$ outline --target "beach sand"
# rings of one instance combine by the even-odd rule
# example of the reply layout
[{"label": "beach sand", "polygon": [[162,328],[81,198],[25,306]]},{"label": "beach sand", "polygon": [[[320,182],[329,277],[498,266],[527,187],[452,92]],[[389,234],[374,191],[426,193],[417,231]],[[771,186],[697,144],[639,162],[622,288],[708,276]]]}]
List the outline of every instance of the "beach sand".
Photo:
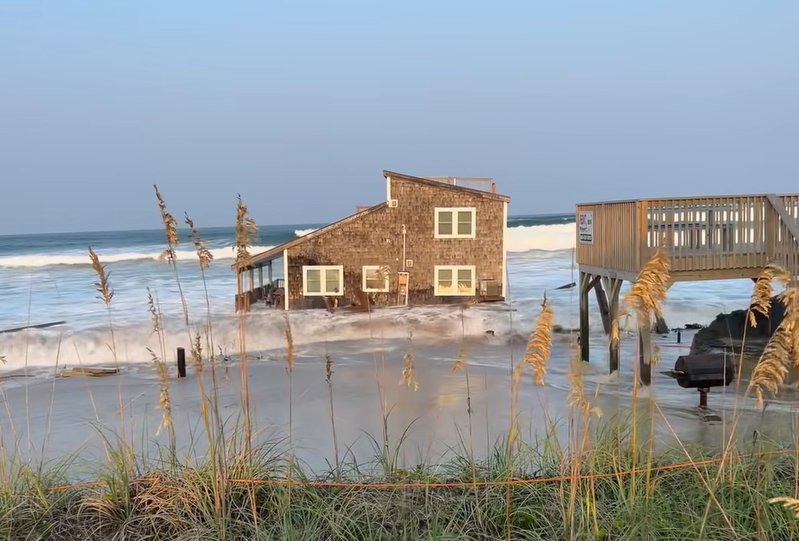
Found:
[{"label": "beach sand", "polygon": [[[328,352],[333,362],[332,383],[340,460],[370,463],[376,454],[370,436],[382,443],[383,412],[389,412],[389,438],[394,446],[407,428],[409,432],[398,456],[403,466],[441,462],[465,445],[480,459],[507,433],[510,421],[510,363],[523,357],[524,345],[488,336],[467,341],[467,370],[452,371],[461,343],[374,339],[372,351],[364,351],[364,340],[310,345],[297,351],[292,374],[292,444],[296,457],[308,470],[325,471],[334,460],[329,400],[324,358]],[[13,378],[3,381],[3,402],[0,412],[3,445],[7,452],[15,447],[22,458],[49,461],[76,455],[75,469],[105,458],[103,438],[123,437],[138,453],[155,456],[154,442],[166,446],[166,432],[157,435],[163,412],[155,407],[160,397],[156,372],[146,365],[122,366],[120,374],[111,377]],[[762,414],[732,386],[710,391],[709,404],[726,422],[710,424],[700,419],[694,411],[699,399],[696,390],[680,388],[672,378],[658,374],[688,349],[675,347],[674,337],[660,338],[664,365],[653,369],[654,380],[651,389],[639,388],[636,409],[641,437],[647,437],[653,420],[656,446],[673,446],[679,443],[718,447],[726,437],[737,400],[741,417],[735,434],[750,439],[757,429],[778,440],[790,437],[790,407],[771,406]],[[555,335],[548,374],[547,386],[533,386],[531,372],[525,372],[519,392],[519,421],[522,439],[528,442],[543,437],[554,421],[561,444],[568,440],[569,351],[568,337]],[[246,363],[254,441],[288,447],[289,385],[285,349],[276,349]],[[608,377],[601,335],[592,347],[596,361],[581,364],[587,400],[603,412],[595,427],[618,421],[631,413],[636,340],[626,335],[622,340],[622,366],[620,374]],[[207,449],[195,372],[190,367],[187,378],[177,380],[174,365],[170,369],[169,390],[179,455],[185,460],[198,461]],[[216,364],[218,408],[230,434],[241,419],[241,365],[234,360]],[[409,350],[414,356],[414,377],[419,389],[400,383],[404,356]],[[203,374],[207,395],[214,388],[209,364]],[[123,436],[118,411],[118,399],[120,388],[125,408]],[[690,343],[690,335],[683,335],[685,345]]]}]

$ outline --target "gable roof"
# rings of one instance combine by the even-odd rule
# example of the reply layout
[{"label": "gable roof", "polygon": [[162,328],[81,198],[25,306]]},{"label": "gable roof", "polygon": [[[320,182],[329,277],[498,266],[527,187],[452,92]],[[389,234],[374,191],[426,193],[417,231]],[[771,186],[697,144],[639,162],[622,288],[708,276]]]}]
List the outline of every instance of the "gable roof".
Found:
[{"label": "gable roof", "polygon": [[237,262],[231,265],[232,270],[250,267],[262,262],[267,262],[279,258],[281,253],[286,250],[311,240],[332,230],[352,222],[360,218],[365,215],[371,214],[387,206],[386,202],[375,205],[318,229],[300,237],[291,240],[260,253],[251,256],[247,262]]},{"label": "gable roof", "polygon": [[482,197],[499,201],[510,202],[510,197],[492,192],[485,191],[458,185],[451,184],[437,180],[426,178],[407,175],[386,170],[383,170],[383,176],[431,187],[438,189],[453,191]]},{"label": "gable roof", "polygon": [[[231,265],[232,270],[244,269],[279,258],[284,251],[302,244],[337,228],[350,223],[362,217],[387,207],[387,201],[375,205],[318,229],[301,237],[296,238],[263,252],[251,256],[248,260],[241,263],[237,262]],[[458,192],[503,202],[510,202],[510,197],[499,194],[452,184],[431,179],[407,175],[390,171],[384,169],[383,176],[431,187],[438,189]]]}]

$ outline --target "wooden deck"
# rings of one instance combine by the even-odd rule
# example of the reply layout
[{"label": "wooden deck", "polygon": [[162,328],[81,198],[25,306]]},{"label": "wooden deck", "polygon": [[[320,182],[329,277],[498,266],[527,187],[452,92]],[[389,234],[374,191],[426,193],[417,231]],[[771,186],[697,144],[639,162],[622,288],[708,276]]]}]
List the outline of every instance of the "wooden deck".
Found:
[{"label": "wooden deck", "polygon": [[[753,280],[768,263],[775,263],[791,271],[795,281],[799,279],[799,194],[789,195],[766,194],[742,196],[659,199],[602,202],[576,205],[577,232],[576,259],[580,272],[580,318],[582,359],[589,361],[588,334],[588,299],[591,289],[595,290],[607,334],[612,320],[618,317],[619,293],[623,281],[633,281],[657,248],[662,247],[670,258],[671,282],[744,278]],[[610,372],[618,369],[618,344],[610,340]],[[641,380],[649,385],[651,373],[648,356],[641,360]],[[650,329],[641,329],[641,341],[649,341]],[[645,354],[649,347],[641,347]]]}]

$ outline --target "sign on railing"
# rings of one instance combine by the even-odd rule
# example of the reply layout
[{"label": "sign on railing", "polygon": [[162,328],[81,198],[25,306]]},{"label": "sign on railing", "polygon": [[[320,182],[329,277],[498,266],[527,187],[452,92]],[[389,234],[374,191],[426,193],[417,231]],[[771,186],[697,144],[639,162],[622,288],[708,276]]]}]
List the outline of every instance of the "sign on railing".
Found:
[{"label": "sign on railing", "polygon": [[580,244],[593,244],[593,211],[579,211],[578,216],[579,240]]}]

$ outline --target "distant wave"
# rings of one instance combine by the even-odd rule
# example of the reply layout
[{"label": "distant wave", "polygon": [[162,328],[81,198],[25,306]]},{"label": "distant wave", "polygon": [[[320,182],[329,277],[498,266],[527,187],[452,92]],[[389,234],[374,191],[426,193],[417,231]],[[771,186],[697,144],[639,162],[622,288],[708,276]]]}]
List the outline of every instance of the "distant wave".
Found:
[{"label": "distant wave", "polygon": [[[0,257],[0,267],[13,268],[29,268],[63,265],[68,266],[91,265],[87,251],[83,254],[73,252],[62,254],[35,254]],[[158,261],[162,251],[123,252],[105,254],[100,250],[95,250],[102,264],[129,261]],[[226,260],[235,258],[235,247],[230,247],[210,249],[214,260]],[[178,250],[176,253],[178,262],[188,260],[195,261],[199,258],[194,250]],[[249,249],[253,253],[263,252],[272,248],[272,246],[254,246]]]},{"label": "distant wave", "polygon": [[505,243],[507,252],[525,252],[537,250],[544,251],[553,251],[570,250],[575,246],[576,228],[575,223],[566,223],[562,224],[508,227]]},{"label": "distant wave", "polygon": [[[571,222],[546,225],[522,225],[508,228],[506,242],[508,252],[524,252],[536,250],[548,251],[571,250],[575,243],[575,224]],[[62,265],[67,266],[89,266],[90,262],[88,254],[71,251],[66,253],[38,254],[30,254],[0,257],[0,268],[37,268]],[[148,247],[140,251],[132,251],[105,253],[101,250],[96,250],[102,263],[116,263],[128,261],[157,261],[163,251]],[[215,260],[232,260],[235,256],[235,248],[230,246],[209,249]],[[178,261],[197,261],[197,255],[194,250],[178,250],[177,255]],[[295,237],[302,237],[318,229],[312,228],[294,230]],[[257,253],[271,249],[272,245],[251,247],[251,253]]]}]

